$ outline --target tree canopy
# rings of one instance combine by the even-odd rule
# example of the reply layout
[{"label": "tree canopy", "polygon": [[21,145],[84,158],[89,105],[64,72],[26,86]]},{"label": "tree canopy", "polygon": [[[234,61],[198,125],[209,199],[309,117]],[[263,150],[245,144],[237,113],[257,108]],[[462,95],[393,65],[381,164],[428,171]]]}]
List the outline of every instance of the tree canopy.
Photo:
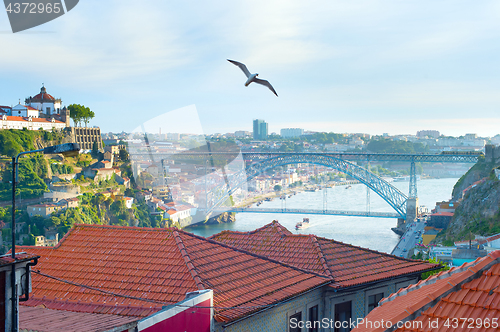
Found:
[{"label": "tree canopy", "polygon": [[95,117],[95,113],[88,108],[83,105],[77,104],[72,104],[67,107],[70,111],[70,116],[73,120],[75,124],[75,126],[80,126],[81,122],[84,122],[86,127],[87,125],[90,120],[91,119]]}]

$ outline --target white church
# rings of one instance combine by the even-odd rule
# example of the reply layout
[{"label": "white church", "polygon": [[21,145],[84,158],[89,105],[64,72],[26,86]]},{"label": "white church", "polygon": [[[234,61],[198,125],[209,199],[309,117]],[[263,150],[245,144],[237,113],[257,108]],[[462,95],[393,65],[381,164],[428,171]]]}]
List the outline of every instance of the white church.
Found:
[{"label": "white church", "polygon": [[40,128],[44,130],[63,129],[70,126],[70,120],[69,111],[65,107],[61,109],[61,99],[57,99],[46,92],[46,89],[43,84],[39,94],[25,99],[25,106],[20,103],[14,107],[4,106],[0,106],[0,129],[21,129],[26,128],[30,130],[39,130]]}]

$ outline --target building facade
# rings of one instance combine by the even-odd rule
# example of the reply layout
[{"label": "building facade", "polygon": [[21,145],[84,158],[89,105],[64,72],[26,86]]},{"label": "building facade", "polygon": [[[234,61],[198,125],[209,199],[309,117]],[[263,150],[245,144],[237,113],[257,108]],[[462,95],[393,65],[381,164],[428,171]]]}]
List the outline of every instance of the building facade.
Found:
[{"label": "building facade", "polygon": [[0,129],[21,129],[25,128],[29,130],[37,130],[41,129],[46,130],[59,130],[70,127],[70,111],[65,107],[61,108],[61,99],[57,99],[47,93],[46,89],[43,85],[39,94],[25,99],[25,106],[20,103],[14,107],[0,106],[0,115],[2,119]]},{"label": "building facade", "polygon": [[280,134],[283,138],[292,138],[299,137],[303,135],[304,135],[304,129],[296,128],[283,128],[285,129],[281,129]]},{"label": "building facade", "polygon": [[262,140],[267,138],[268,134],[268,124],[263,120],[262,120],[257,119],[253,121],[253,138],[257,140]]},{"label": "building facade", "polygon": [[91,150],[95,141],[99,150],[102,150],[102,145],[101,132],[100,128],[96,127],[91,128],[85,127],[70,127],[70,133],[72,142],[78,143],[81,149],[86,150]]}]

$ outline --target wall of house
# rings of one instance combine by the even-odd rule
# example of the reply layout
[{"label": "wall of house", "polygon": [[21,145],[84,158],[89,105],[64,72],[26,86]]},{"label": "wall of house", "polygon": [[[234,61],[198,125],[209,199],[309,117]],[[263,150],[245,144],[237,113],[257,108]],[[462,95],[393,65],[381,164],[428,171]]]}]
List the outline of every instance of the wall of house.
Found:
[{"label": "wall of house", "polygon": [[[365,317],[369,312],[369,297],[378,294],[383,294],[382,298],[386,297],[393,293],[399,289],[410,285],[417,282],[417,277],[402,277],[389,281],[383,281],[352,291],[343,291],[335,292],[331,290],[326,292],[325,297],[325,310],[324,317],[335,319],[335,305],[351,301],[351,320],[354,321]],[[332,331],[335,329],[324,329],[324,331]]]},{"label": "wall of house", "polygon": [[[228,326],[223,329],[224,323],[215,323],[215,332],[245,332],[249,331],[284,332],[290,331],[287,323],[288,321],[288,317],[300,311],[302,312],[302,320],[308,320],[307,316],[310,306],[319,305],[319,318],[322,318],[323,301],[321,296],[322,292],[321,288],[319,288],[271,309],[262,312],[258,314]],[[306,329],[301,330],[306,331]]]}]

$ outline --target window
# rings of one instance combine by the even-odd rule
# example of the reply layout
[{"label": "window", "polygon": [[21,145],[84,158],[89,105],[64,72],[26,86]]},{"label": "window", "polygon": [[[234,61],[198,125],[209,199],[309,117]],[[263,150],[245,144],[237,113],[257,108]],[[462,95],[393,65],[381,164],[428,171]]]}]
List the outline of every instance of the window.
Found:
[{"label": "window", "polygon": [[[289,332],[302,332],[302,330],[299,326],[298,328],[298,323],[302,321],[302,312],[299,312],[294,314],[289,317]],[[292,327],[292,326],[297,326],[293,328]],[[293,325],[292,323],[293,321]]]},{"label": "window", "polygon": [[310,321],[312,327],[308,329],[308,332],[318,332],[319,330],[319,329],[315,324],[319,322],[318,307],[318,305],[317,305],[310,308],[309,309],[309,317],[308,321]]},{"label": "window", "polygon": [[376,294],[368,296],[368,312],[372,311],[374,308],[378,306],[378,302],[383,298],[383,293],[380,293]]},{"label": "window", "polygon": [[[344,302],[336,304],[335,305],[335,322],[342,322],[341,325],[346,326],[348,327],[345,327],[335,328],[335,332],[346,332],[350,331],[350,321],[352,317],[351,301],[346,301],[348,302]],[[343,323],[346,322],[348,323]]]}]

